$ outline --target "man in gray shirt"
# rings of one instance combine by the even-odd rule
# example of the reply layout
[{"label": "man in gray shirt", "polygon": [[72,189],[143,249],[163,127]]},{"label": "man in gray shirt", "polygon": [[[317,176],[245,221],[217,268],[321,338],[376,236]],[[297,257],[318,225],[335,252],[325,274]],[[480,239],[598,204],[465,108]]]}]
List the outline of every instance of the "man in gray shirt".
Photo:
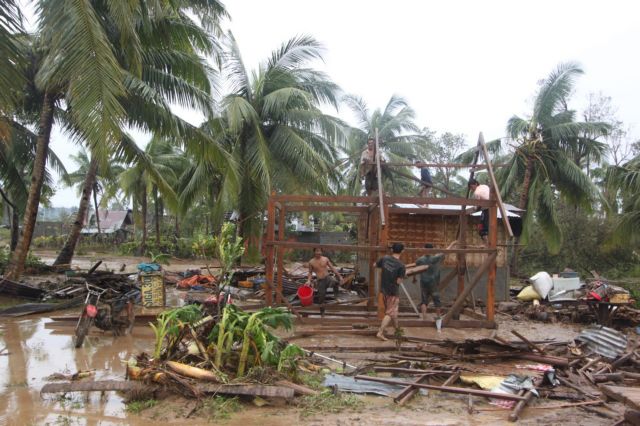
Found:
[{"label": "man in gray shirt", "polygon": [[[416,266],[427,265],[430,267],[420,275],[421,294],[421,305],[422,319],[426,321],[427,307],[430,299],[433,299],[437,317],[441,317],[441,302],[439,293],[440,271],[440,265],[446,254],[438,254],[434,255],[424,255],[416,260]],[[427,243],[424,247],[428,249],[434,248],[433,244]],[[448,249],[455,245],[457,241],[455,241],[446,248]]]}]

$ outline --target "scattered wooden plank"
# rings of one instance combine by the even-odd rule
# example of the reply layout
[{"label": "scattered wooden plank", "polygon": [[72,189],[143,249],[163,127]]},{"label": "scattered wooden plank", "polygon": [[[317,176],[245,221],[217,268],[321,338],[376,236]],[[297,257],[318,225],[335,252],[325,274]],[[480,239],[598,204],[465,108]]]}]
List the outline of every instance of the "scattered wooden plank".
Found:
[{"label": "scattered wooden plank", "polygon": [[[394,402],[401,406],[411,399],[413,396],[419,392],[419,388],[412,386],[414,385],[409,385],[399,392],[394,398]],[[425,383],[432,374],[426,373],[418,377],[415,381],[415,383]]]},{"label": "scattered wooden plank", "polygon": [[101,381],[77,381],[58,383],[50,383],[43,386],[40,392],[45,393],[75,392],[78,391],[84,392],[99,391],[129,391],[144,386],[139,383],[129,381],[115,380],[105,380]]},{"label": "scattered wooden plank", "polygon": [[599,389],[608,397],[621,402],[630,407],[637,410],[640,410],[640,388],[636,387],[627,387],[607,385],[600,385]]},{"label": "scattered wooden plank", "polygon": [[208,385],[200,385],[197,387],[200,392],[207,394],[216,394],[239,395],[269,397],[276,397],[290,399],[294,397],[294,390],[290,387],[252,384],[238,385],[221,385],[212,384]]}]

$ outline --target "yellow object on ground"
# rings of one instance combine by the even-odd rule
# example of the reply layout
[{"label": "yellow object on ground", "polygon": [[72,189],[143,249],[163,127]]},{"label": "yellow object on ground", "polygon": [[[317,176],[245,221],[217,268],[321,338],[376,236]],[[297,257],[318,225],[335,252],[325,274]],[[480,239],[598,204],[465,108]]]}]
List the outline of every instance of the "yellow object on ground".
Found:
[{"label": "yellow object on ground", "polygon": [[541,298],[540,296],[531,285],[530,285],[521,290],[521,292],[517,295],[517,299],[521,301],[525,301],[540,300]]},{"label": "yellow object on ground", "polygon": [[482,389],[489,390],[497,387],[506,378],[501,376],[485,376],[481,375],[473,376],[466,376],[462,375],[464,376],[460,376],[460,380],[464,383],[470,384],[474,384],[478,385]]}]

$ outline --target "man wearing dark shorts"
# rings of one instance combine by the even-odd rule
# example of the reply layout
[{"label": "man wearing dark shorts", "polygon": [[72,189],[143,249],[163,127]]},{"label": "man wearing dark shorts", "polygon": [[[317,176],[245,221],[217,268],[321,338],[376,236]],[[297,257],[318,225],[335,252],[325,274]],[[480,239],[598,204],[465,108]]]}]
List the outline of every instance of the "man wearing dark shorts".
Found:
[{"label": "man wearing dark shorts", "polygon": [[[426,255],[419,257],[416,261],[416,266],[423,265],[427,265],[430,267],[420,275],[421,296],[421,305],[422,319],[426,321],[427,308],[430,299],[432,299],[436,308],[436,316],[440,318],[441,310],[440,311],[441,303],[438,286],[440,281],[440,264],[446,255],[443,254],[438,254],[434,255]],[[432,244],[427,243],[424,247],[430,249],[434,247]]]},{"label": "man wearing dark shorts", "polygon": [[404,247],[402,243],[394,243],[392,246],[392,256],[387,255],[383,257],[376,262],[375,266],[382,269],[381,276],[381,285],[380,290],[383,296],[385,309],[385,314],[378,332],[377,337],[382,340],[387,340],[384,334],[385,328],[393,321],[395,328],[398,329],[398,322],[397,318],[399,305],[399,286],[404,278],[406,271],[404,264],[399,259]]},{"label": "man wearing dark shorts", "polygon": [[[328,258],[323,255],[321,248],[314,248],[314,257],[309,262],[309,271],[307,284],[310,285],[312,280],[312,275],[315,271],[316,277],[316,287],[318,291],[318,300],[320,304],[320,310],[322,316],[325,310],[324,306],[327,287],[333,286],[334,291],[334,295],[337,295],[339,290],[339,286],[342,282],[343,278],[339,272]],[[338,282],[329,275],[329,270],[333,271],[340,281]]]}]

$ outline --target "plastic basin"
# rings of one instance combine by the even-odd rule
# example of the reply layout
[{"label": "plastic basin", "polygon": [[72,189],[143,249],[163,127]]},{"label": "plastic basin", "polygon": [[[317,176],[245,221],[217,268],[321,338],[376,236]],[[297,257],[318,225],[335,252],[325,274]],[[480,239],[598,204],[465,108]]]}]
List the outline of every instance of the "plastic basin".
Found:
[{"label": "plastic basin", "polygon": [[300,300],[302,306],[308,306],[312,304],[313,302],[313,289],[309,286],[302,286],[297,289],[297,294]]}]

